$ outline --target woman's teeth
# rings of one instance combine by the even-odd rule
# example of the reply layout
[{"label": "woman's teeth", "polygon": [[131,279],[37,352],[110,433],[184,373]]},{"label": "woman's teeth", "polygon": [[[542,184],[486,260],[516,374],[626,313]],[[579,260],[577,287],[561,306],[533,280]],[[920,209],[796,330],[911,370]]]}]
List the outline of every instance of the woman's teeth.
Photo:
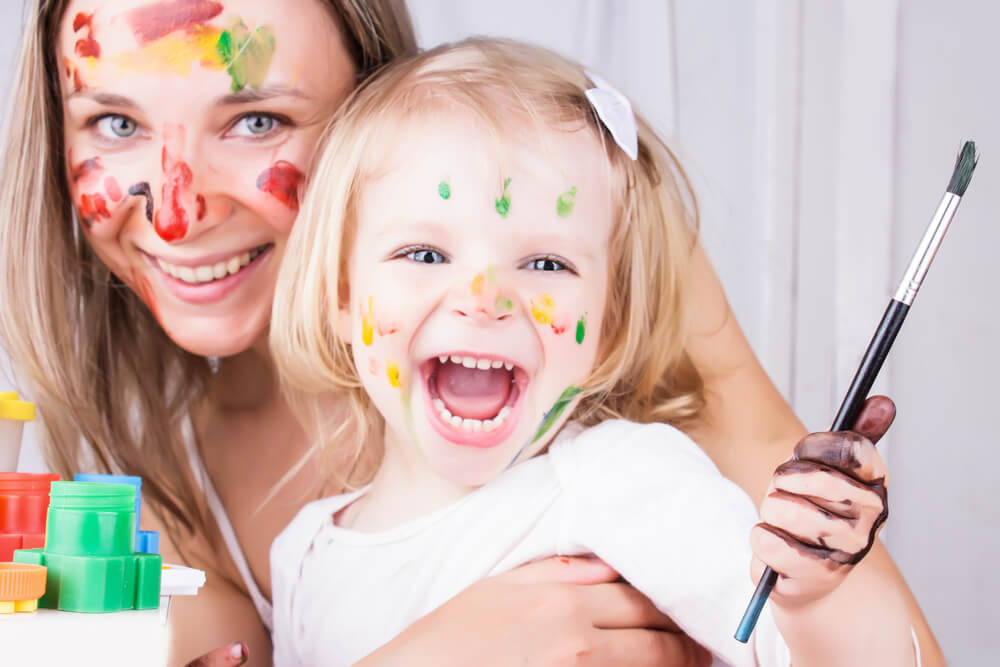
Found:
[{"label": "woman's teeth", "polygon": [[480,370],[488,370],[492,368],[499,368],[504,367],[509,371],[513,369],[513,363],[484,358],[477,358],[469,356],[449,355],[439,355],[439,360],[442,364],[446,363],[450,360],[453,363],[459,364],[467,368],[476,368]]},{"label": "woman's teeth", "polygon": [[463,418],[452,414],[447,408],[441,399],[433,399],[433,406],[437,409],[442,420],[447,423],[467,431],[474,432],[484,431],[489,432],[499,427],[511,412],[511,408],[507,406],[503,407],[496,416],[491,419],[484,420]]},{"label": "woman's teeth", "polygon": [[263,246],[214,264],[194,267],[173,265],[157,258],[158,266],[167,274],[183,282],[191,284],[197,284],[214,281],[236,273],[247,265],[263,251]]}]

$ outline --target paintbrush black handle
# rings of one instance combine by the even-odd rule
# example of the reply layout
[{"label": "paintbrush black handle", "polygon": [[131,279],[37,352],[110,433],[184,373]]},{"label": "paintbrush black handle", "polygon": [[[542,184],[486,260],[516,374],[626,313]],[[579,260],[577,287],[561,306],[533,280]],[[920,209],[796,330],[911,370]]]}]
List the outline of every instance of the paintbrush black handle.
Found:
[{"label": "paintbrush black handle", "polygon": [[852,428],[910,308],[908,305],[894,299],[889,302],[877,329],[870,342],[831,427],[830,431],[844,431]]},{"label": "paintbrush black handle", "polygon": [[[909,310],[909,306],[892,298],[886,309],[851,383],[830,430],[835,431],[851,430]],[[769,567],[766,567],[734,636],[739,641],[746,643],[755,626],[760,613],[777,580],[778,574]]]}]

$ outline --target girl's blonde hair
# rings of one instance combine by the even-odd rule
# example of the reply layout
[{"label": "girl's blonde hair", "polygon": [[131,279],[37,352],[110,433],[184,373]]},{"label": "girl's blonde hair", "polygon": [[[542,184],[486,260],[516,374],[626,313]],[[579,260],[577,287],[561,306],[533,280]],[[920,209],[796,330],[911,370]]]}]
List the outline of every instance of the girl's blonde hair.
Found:
[{"label": "girl's blonde hair", "polygon": [[598,363],[585,386],[575,417],[589,424],[609,418],[680,423],[695,418],[703,404],[701,378],[685,352],[688,300],[688,266],[697,226],[697,210],[690,184],[672,152],[640,116],[638,160],[633,161],[615,144],[584,94],[591,85],[580,66],[542,48],[503,40],[473,39],[440,47],[394,65],[358,89],[331,122],[280,271],[272,317],[271,346],[288,391],[310,394],[336,389],[350,397],[350,413],[326,421],[339,424],[329,430],[319,421],[319,442],[358,442],[353,458],[360,458],[364,442],[376,441],[383,422],[364,393],[348,344],[334,333],[337,305],[347,302],[346,272],[355,231],[357,205],[368,176],[378,169],[382,150],[410,118],[456,108],[474,115],[498,141],[524,129],[525,119],[561,129],[595,131],[603,145],[619,216],[611,243],[608,304]]},{"label": "girl's blonde hair", "polygon": [[[208,367],[204,358],[187,353],[170,340],[137,295],[103,265],[74,225],[64,158],[62,110],[56,44],[68,0],[37,0],[29,9],[7,113],[2,146],[5,157],[0,172],[0,340],[38,406],[44,430],[47,461],[64,477],[86,464],[103,471],[142,475],[144,495],[168,522],[201,532],[211,524],[204,510],[201,491],[188,464],[181,426],[197,400],[204,396]],[[356,66],[358,82],[395,57],[417,52],[413,29],[403,0],[328,0],[322,2],[337,25]]]}]

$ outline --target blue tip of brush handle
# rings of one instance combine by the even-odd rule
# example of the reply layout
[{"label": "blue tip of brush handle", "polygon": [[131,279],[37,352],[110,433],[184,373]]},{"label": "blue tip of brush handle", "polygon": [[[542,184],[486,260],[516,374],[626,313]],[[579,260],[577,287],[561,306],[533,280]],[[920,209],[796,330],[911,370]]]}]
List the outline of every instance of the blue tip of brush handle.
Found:
[{"label": "blue tip of brush handle", "polygon": [[745,643],[749,640],[761,612],[777,580],[778,574],[769,567],[766,567],[743,616],[734,636],[736,640]]}]

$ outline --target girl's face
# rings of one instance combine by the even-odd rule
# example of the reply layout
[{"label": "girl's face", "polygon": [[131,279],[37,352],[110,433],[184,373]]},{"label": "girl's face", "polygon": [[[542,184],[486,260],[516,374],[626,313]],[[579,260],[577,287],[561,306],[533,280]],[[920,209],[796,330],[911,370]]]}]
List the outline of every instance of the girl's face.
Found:
[{"label": "girl's face", "polygon": [[197,354],[225,356],[245,350],[261,337],[267,326],[279,262],[296,215],[302,179],[324,124],[353,86],[354,68],[333,21],[316,0],[80,0],[71,2],[62,21],[57,47],[65,126],[65,166],[81,229],[106,265],[141,296],[167,332],[179,345]]},{"label": "girl's face", "polygon": [[349,267],[350,301],[340,311],[338,330],[350,342],[363,385],[387,420],[387,465],[402,464],[411,475],[426,474],[456,488],[482,485],[500,472],[516,457],[527,458],[546,444],[568,414],[567,404],[595,365],[608,290],[609,242],[615,214],[606,159],[597,138],[588,129],[569,133],[520,123],[505,136],[501,166],[495,141],[467,113],[448,112],[406,124],[385,156],[384,166],[365,186],[359,200],[358,227]]}]

